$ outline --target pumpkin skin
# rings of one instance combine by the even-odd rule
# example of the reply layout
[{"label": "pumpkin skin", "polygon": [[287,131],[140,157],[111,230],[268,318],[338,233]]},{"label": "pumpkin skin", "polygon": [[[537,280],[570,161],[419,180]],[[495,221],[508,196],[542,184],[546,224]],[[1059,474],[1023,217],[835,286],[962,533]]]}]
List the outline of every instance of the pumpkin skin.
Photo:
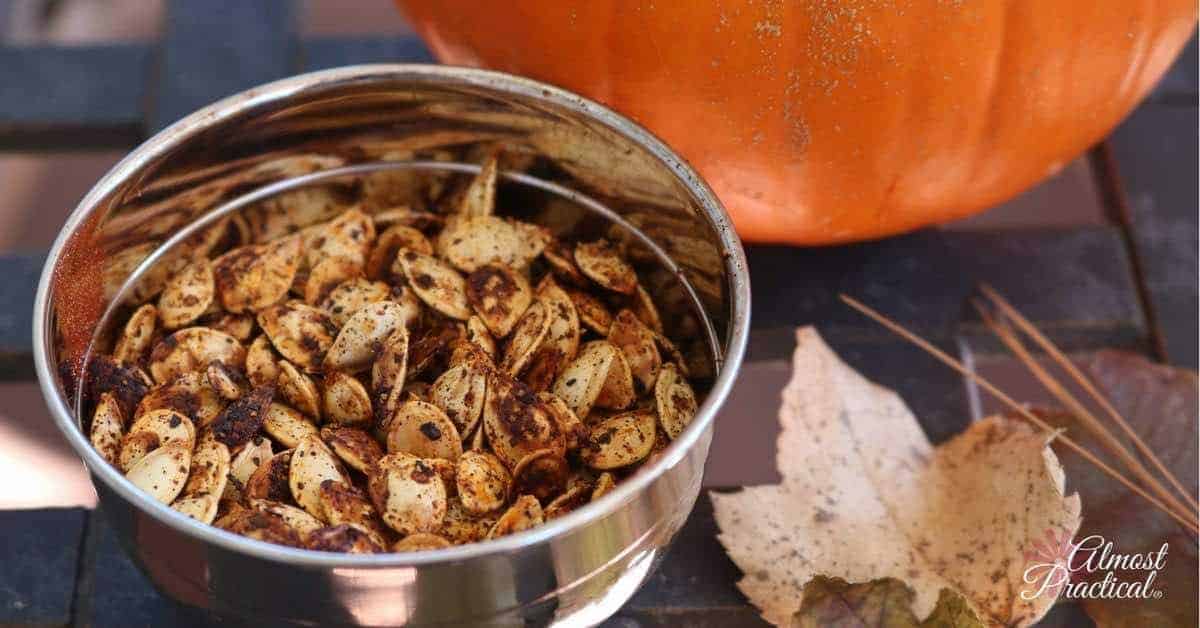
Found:
[{"label": "pumpkin skin", "polygon": [[825,244],[875,238],[961,217],[1002,202],[1054,172],[1104,136],[1144,96],[1170,64],[1196,24],[1195,0],[984,0],[978,2],[915,0],[903,4],[854,0],[633,2],[625,0],[403,0],[399,3],[441,62],[497,69],[556,84],[609,105],[659,135],[701,173],[729,209],[742,238],[763,242]]}]

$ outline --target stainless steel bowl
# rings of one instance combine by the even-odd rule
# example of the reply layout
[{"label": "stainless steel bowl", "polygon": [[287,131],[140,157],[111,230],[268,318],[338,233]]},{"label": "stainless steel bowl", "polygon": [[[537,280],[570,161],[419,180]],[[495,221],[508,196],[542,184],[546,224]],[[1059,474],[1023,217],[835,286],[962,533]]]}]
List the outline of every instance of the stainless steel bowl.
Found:
[{"label": "stainless steel bowl", "polygon": [[[743,251],[723,206],[689,166],[647,131],[602,106],[554,87],[506,74],[438,66],[368,64],[303,75],[248,90],[194,113],[148,140],[102,178],[72,213],[49,254],[36,296],[33,331],[37,374],[55,422],[89,468],[103,510],[126,548],[161,591],[183,603],[237,616],[324,625],[452,624],[456,625],[595,624],[616,611],[640,586],[686,519],[698,495],[716,416],[741,365],[749,327],[750,293]],[[703,311],[690,311],[671,276],[649,285],[670,327],[707,316],[720,341],[718,358],[707,363],[712,375],[695,421],[668,449],[602,499],[532,530],[482,543],[419,553],[355,556],[306,551],[256,542],[191,520],[138,491],[93,450],[75,415],[71,340],[87,330],[90,299],[102,309],[105,293],[95,286],[120,270],[96,270],[120,252],[161,242],[225,200],[297,173],[259,166],[293,154],[334,155],[340,164],[447,154],[474,156],[498,143],[533,163],[541,176],[587,193],[624,217],[668,253],[700,295]],[[568,205],[542,207],[565,229],[588,228]]]}]

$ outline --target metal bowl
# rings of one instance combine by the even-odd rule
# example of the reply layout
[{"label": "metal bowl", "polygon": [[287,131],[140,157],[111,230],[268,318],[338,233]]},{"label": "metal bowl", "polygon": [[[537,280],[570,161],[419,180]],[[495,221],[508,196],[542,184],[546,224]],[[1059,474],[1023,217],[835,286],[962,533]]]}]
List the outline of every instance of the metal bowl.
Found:
[{"label": "metal bowl", "polygon": [[[366,65],[306,74],[248,90],[196,112],[146,141],[101,179],[72,213],[50,252],[36,295],[33,330],[37,375],[54,420],[90,470],[104,512],[126,549],[162,592],[183,603],[238,617],[324,625],[471,624],[595,624],[614,613],[641,585],[687,517],[697,497],[717,413],[741,365],[749,327],[750,293],[743,250],[721,203],[688,165],[647,131],[600,105],[551,86],[500,73],[440,66]],[[581,192],[619,214],[670,256],[679,272],[660,271],[647,287],[660,305],[668,330],[705,320],[715,331],[719,345],[691,355],[709,375],[697,418],[669,447],[600,500],[529,531],[481,543],[407,554],[347,555],[308,551],[261,543],[188,519],[137,490],[93,450],[73,409],[81,336],[90,335],[113,292],[104,287],[129,275],[111,261],[123,252],[152,248],[227,200],[301,173],[271,166],[293,155],[331,155],[327,167],[379,160],[474,158],[498,144],[536,170],[538,177]],[[521,198],[565,230],[592,229],[611,235],[570,204]],[[682,276],[700,297],[698,304],[679,298]]]}]

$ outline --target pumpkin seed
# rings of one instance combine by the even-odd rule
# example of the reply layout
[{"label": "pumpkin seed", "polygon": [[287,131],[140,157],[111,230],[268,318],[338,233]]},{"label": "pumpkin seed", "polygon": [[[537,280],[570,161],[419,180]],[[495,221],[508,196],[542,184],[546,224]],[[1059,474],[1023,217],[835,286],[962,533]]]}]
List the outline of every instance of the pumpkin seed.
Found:
[{"label": "pumpkin seed", "polygon": [[544,510],[544,520],[549,521],[567,514],[589,502],[591,498],[592,486],[580,483],[571,486],[564,492],[549,503]]},{"label": "pumpkin seed", "polygon": [[404,386],[407,368],[409,335],[406,329],[402,327],[397,329],[384,341],[382,350],[372,365],[372,387],[375,403],[375,414],[382,419],[390,418],[399,404]]},{"label": "pumpkin seed", "polygon": [[379,443],[366,432],[360,429],[349,427],[324,427],[320,432],[322,438],[337,456],[350,467],[366,474],[370,467],[383,457],[384,453]]},{"label": "pumpkin seed", "polygon": [[458,498],[450,498],[448,502],[446,515],[439,533],[453,544],[462,544],[480,541],[485,539],[489,530],[495,522],[494,518],[486,516],[478,516],[466,510]]},{"label": "pumpkin seed", "polygon": [[112,392],[123,409],[136,406],[147,393],[154,382],[146,373],[136,366],[119,363],[108,356],[96,355],[88,364],[88,380],[90,396],[97,399],[103,392]]},{"label": "pumpkin seed", "polygon": [[561,373],[552,388],[553,394],[562,399],[578,417],[588,415],[604,387],[613,365],[618,359],[619,351],[610,343],[603,341],[593,341],[583,345],[575,359]]},{"label": "pumpkin seed", "polygon": [[260,335],[252,342],[247,350],[245,363],[247,376],[253,386],[274,385],[277,381],[279,374],[278,359],[268,337],[264,335]]},{"label": "pumpkin seed", "polygon": [[207,259],[201,258],[190,263],[168,281],[159,297],[158,306],[159,317],[165,329],[177,329],[193,321],[205,312],[215,298],[215,283],[212,265]]},{"label": "pumpkin seed", "polygon": [[192,327],[179,330],[159,341],[150,352],[150,371],[157,383],[164,383],[184,373],[195,371],[203,371],[213,361],[221,362],[233,368],[242,369],[245,359],[245,350],[236,338],[224,333],[204,327]]},{"label": "pumpkin seed", "polygon": [[691,377],[687,361],[674,343],[665,336],[659,333],[655,333],[654,336],[656,343],[661,355],[665,355],[675,366],[682,376],[687,377]]},{"label": "pumpkin seed", "polygon": [[299,237],[288,237],[265,244],[238,247],[218,257],[212,264],[213,275],[218,297],[225,310],[235,313],[261,310],[279,302],[285,298],[296,276],[302,252],[302,243]]},{"label": "pumpkin seed", "polygon": [[581,322],[589,328],[602,336],[607,334],[611,326],[613,318],[604,304],[595,297],[585,292],[564,288],[574,305]]},{"label": "pumpkin seed", "polygon": [[329,313],[330,318],[335,326],[341,327],[348,321],[353,314],[366,305],[389,299],[391,290],[387,284],[379,281],[372,281],[362,277],[356,277],[343,282],[333,288],[321,303],[320,307]]},{"label": "pumpkin seed", "polygon": [[171,504],[171,508],[191,518],[206,524],[212,524],[218,512],[220,495],[201,494],[193,497],[179,497]]},{"label": "pumpkin seed", "polygon": [[174,410],[192,419],[193,423],[206,428],[222,411],[222,402],[216,391],[211,386],[206,375],[199,372],[189,372],[181,375],[166,383],[156,386],[148,391],[139,402],[134,415],[134,420],[148,412],[160,409]]},{"label": "pumpkin seed", "polygon": [[591,494],[591,500],[595,501],[599,499],[615,488],[615,479],[612,473],[606,471],[600,474],[596,481]]},{"label": "pumpkin seed", "polygon": [[572,285],[579,287],[587,286],[589,282],[579,269],[574,260],[573,252],[556,239],[550,241],[542,252],[542,256],[555,276]]},{"label": "pumpkin seed", "polygon": [[322,302],[339,285],[357,278],[363,275],[362,265],[356,261],[341,257],[324,257],[309,270],[303,284],[303,298],[306,303],[316,305]]},{"label": "pumpkin seed", "polygon": [[387,448],[390,453],[406,453],[422,458],[444,458],[455,462],[462,454],[462,440],[456,427],[443,411],[435,405],[423,401],[411,400],[403,403],[397,409],[389,423],[387,439]]},{"label": "pumpkin seed", "polygon": [[166,504],[172,503],[182,490],[187,479],[191,462],[191,452],[188,446],[177,444],[170,444],[158,448],[147,454],[131,466],[125,477],[136,486],[161,503]]},{"label": "pumpkin seed", "polygon": [[353,376],[337,371],[332,371],[325,375],[323,398],[326,419],[344,425],[368,424],[372,418],[372,405],[370,396],[361,382]]},{"label": "pumpkin seed", "polygon": [[521,373],[548,334],[550,321],[549,313],[544,305],[539,302],[535,302],[527,308],[513,331],[502,359],[499,365],[500,369],[515,377]]},{"label": "pumpkin seed", "polygon": [[248,441],[260,431],[274,396],[274,388],[264,386],[255,389],[226,406],[210,425],[210,429],[214,437],[231,448],[237,448]]},{"label": "pumpkin seed", "polygon": [[373,540],[368,533],[352,525],[344,524],[316,529],[306,537],[304,547],[309,550],[357,554],[370,554],[383,552],[384,548]]},{"label": "pumpkin seed", "polygon": [[391,301],[381,301],[366,306],[358,310],[345,324],[325,356],[324,367],[326,371],[335,370],[354,373],[368,368],[375,356],[376,348],[396,330],[405,326],[405,311],[400,305]]},{"label": "pumpkin seed", "polygon": [[568,465],[560,452],[553,449],[544,449],[529,453],[513,468],[512,492],[533,496],[540,500],[547,500],[561,493],[565,487],[569,471]]},{"label": "pumpkin seed", "polygon": [[490,358],[494,358],[496,354],[496,345],[486,324],[479,316],[471,316],[467,321],[465,328],[466,330],[466,340],[472,343],[485,353]]},{"label": "pumpkin seed", "polygon": [[288,524],[283,518],[276,515],[247,508],[237,511],[219,520],[214,524],[228,531],[260,541],[294,547],[302,547],[302,540],[298,532]]},{"label": "pumpkin seed", "polygon": [[268,410],[262,426],[263,430],[272,438],[286,448],[296,448],[306,437],[318,434],[318,427],[297,410],[280,403],[271,403]]},{"label": "pumpkin seed", "polygon": [[620,349],[626,359],[639,392],[649,391],[655,384],[661,362],[653,332],[629,309],[619,311],[608,333],[608,340]]},{"label": "pumpkin seed", "polygon": [[132,469],[134,465],[147,455],[158,448],[160,444],[158,436],[150,432],[135,433],[127,434],[121,439],[117,462],[118,468],[127,473]]},{"label": "pumpkin seed", "polygon": [[346,210],[331,221],[309,227],[302,232],[304,250],[308,268],[314,268],[323,260],[331,258],[340,258],[351,261],[361,270],[376,236],[373,219],[355,206]]},{"label": "pumpkin seed", "polygon": [[227,400],[237,400],[243,393],[243,389],[247,381],[244,375],[220,362],[213,361],[206,370],[206,380],[214,391],[221,397]]},{"label": "pumpkin seed", "polygon": [[192,498],[208,495],[218,498],[223,494],[231,469],[231,456],[228,448],[223,444],[211,438],[203,438],[192,453],[190,473],[182,492],[184,497]]},{"label": "pumpkin seed", "polygon": [[[343,204],[335,189],[329,186],[297,189],[263,201],[243,212],[253,241],[264,242],[290,234],[316,223],[333,218],[342,208]],[[335,167],[342,164],[338,161],[322,167]]]},{"label": "pumpkin seed", "polygon": [[323,516],[319,494],[320,485],[325,480],[344,482],[346,478],[336,457],[321,440],[314,429],[313,433],[303,437],[293,452],[289,476],[289,486],[295,501],[309,513],[317,517]]},{"label": "pumpkin seed", "polygon": [[392,547],[392,552],[404,552],[421,551],[441,549],[451,547],[451,543],[443,537],[436,534],[428,533],[416,533],[407,536],[396,543]]},{"label": "pumpkin seed", "polygon": [[581,335],[580,323],[575,307],[566,292],[562,290],[552,278],[546,277],[538,287],[537,298],[547,310],[550,320],[547,335],[531,359],[531,364],[525,376],[525,381],[533,389],[540,392],[549,388],[557,376],[577,354]]},{"label": "pumpkin seed", "polygon": [[616,350],[615,356],[600,392],[595,401],[597,407],[609,409],[624,409],[629,407],[636,398],[632,371],[627,359],[622,351]]},{"label": "pumpkin seed", "polygon": [[247,499],[268,499],[281,502],[288,502],[293,499],[289,483],[290,468],[294,450],[287,450],[278,453],[268,458],[252,473],[244,484],[244,494]]},{"label": "pumpkin seed", "polygon": [[257,320],[276,350],[285,358],[305,371],[311,373],[318,372],[327,352],[333,343],[338,330],[329,317],[323,310],[299,302],[291,301],[268,308],[260,312]]},{"label": "pumpkin seed", "polygon": [[471,312],[466,295],[466,282],[456,270],[434,257],[420,254],[409,249],[402,249],[397,257],[397,261],[409,285],[425,304],[444,315],[454,319],[465,320],[470,317]]},{"label": "pumpkin seed", "polygon": [[574,251],[574,259],[581,272],[597,284],[607,289],[624,294],[633,294],[638,286],[637,275],[631,266],[622,258],[613,245],[606,240],[601,240],[576,244]]},{"label": "pumpkin seed", "polygon": [[116,398],[112,393],[106,392],[101,395],[93,415],[90,434],[90,440],[93,446],[102,457],[111,464],[116,465],[121,447],[121,442],[125,420],[124,415]]},{"label": "pumpkin seed", "polygon": [[573,451],[579,447],[587,435],[587,428],[566,403],[560,397],[548,392],[540,392],[537,396],[538,401],[541,402],[564,436],[565,440],[565,446],[568,451]]},{"label": "pumpkin seed", "polygon": [[294,529],[303,536],[325,526],[324,522],[299,508],[283,503],[265,499],[249,499],[248,503],[252,509],[278,516],[290,527]]},{"label": "pumpkin seed", "polygon": [[499,509],[506,503],[512,479],[503,462],[493,454],[480,451],[469,451],[464,453],[458,462],[456,476],[458,496],[463,508],[473,514],[485,514]]},{"label": "pumpkin seed", "polygon": [[403,224],[394,224],[380,234],[366,261],[365,273],[368,278],[375,279],[388,279],[393,271],[392,267],[398,253],[402,249],[409,249],[423,255],[434,255],[433,245],[421,232],[414,228]]},{"label": "pumpkin seed", "polygon": [[655,441],[655,417],[653,413],[644,411],[634,411],[614,416],[599,423],[591,429],[589,437],[581,450],[581,458],[589,467],[600,470],[610,470],[628,466],[642,460],[650,453]]},{"label": "pumpkin seed", "polygon": [[321,395],[315,382],[307,375],[299,370],[287,360],[280,360],[278,364],[279,373],[276,381],[277,391],[287,403],[304,414],[315,419],[319,420],[321,416]]},{"label": "pumpkin seed", "polygon": [[326,521],[331,525],[349,524],[367,532],[377,544],[384,545],[387,530],[367,496],[359,489],[347,483],[325,480],[319,486],[319,496]]},{"label": "pumpkin seed", "polygon": [[153,340],[158,313],[157,308],[152,304],[147,303],[138,308],[130,317],[123,329],[121,336],[116,341],[112,356],[118,363],[135,364],[139,362]]},{"label": "pumpkin seed", "polygon": [[648,292],[639,284],[631,300],[631,307],[637,318],[651,330],[658,334],[663,333],[663,324],[657,308]]},{"label": "pumpkin seed", "polygon": [[485,216],[452,215],[446,221],[445,226],[436,239],[435,246],[438,255],[463,272],[471,272],[487,264],[499,264],[516,269],[523,269],[541,254],[550,236],[544,228],[516,220],[489,215]]},{"label": "pumpkin seed", "polygon": [[543,511],[537,499],[530,495],[522,495],[516,499],[512,505],[496,522],[486,535],[489,540],[527,530],[543,523],[544,519]]},{"label": "pumpkin seed", "polygon": [[368,486],[372,499],[384,522],[395,531],[405,535],[421,532],[434,532],[440,527],[445,517],[447,505],[447,494],[443,480],[427,462],[417,457],[402,453],[391,453],[380,460],[368,478]]},{"label": "pumpkin seed", "polygon": [[506,337],[532,302],[534,293],[525,277],[506,266],[495,264],[487,264],[476,269],[467,276],[466,285],[467,300],[475,312],[494,336],[500,338]]},{"label": "pumpkin seed", "polygon": [[458,215],[473,217],[478,216],[485,216],[493,214],[494,210],[498,171],[498,154],[494,153],[483,162],[480,172],[476,174],[464,192],[457,210]]},{"label": "pumpkin seed", "polygon": [[486,385],[486,374],[473,364],[461,364],[451,368],[438,377],[430,388],[429,396],[431,403],[440,408],[453,423],[459,434],[472,434],[481,416],[485,399]]},{"label": "pumpkin seed", "polygon": [[405,225],[420,230],[428,230],[442,225],[445,219],[442,215],[414,209],[406,205],[401,205],[381,210],[373,214],[374,223],[380,227],[389,227],[396,224]]},{"label": "pumpkin seed", "polygon": [[693,390],[685,378],[681,376],[673,364],[668,363],[660,370],[654,389],[656,407],[660,424],[672,441],[679,436],[690,423],[697,412],[698,404]]},{"label": "pumpkin seed", "polygon": [[253,473],[266,461],[272,458],[273,454],[270,440],[261,436],[254,438],[243,446],[232,458],[230,465],[230,476],[240,486],[245,487]]},{"label": "pumpkin seed", "polygon": [[158,440],[158,446],[176,445],[185,446],[190,453],[196,442],[196,432],[193,422],[183,414],[170,410],[163,409],[149,412],[136,419],[129,429],[129,435],[145,432],[154,434]]},{"label": "pumpkin seed", "polygon": [[510,468],[514,467],[529,453],[542,449],[552,449],[560,453],[565,452],[565,438],[547,409],[525,385],[499,373],[492,373],[488,380],[486,398],[483,414],[483,424],[488,442],[496,455]]}]

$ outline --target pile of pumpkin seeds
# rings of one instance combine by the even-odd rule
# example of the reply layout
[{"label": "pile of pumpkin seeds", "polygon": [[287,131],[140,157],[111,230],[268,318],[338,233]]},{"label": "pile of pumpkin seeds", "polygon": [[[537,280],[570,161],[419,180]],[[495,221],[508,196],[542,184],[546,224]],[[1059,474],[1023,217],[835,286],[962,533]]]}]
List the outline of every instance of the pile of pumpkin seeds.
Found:
[{"label": "pile of pumpkin seeds", "polygon": [[[685,362],[665,335],[657,308],[618,246],[603,240],[565,242],[543,227],[495,214],[497,164],[493,157],[443,214],[398,208],[370,214],[351,204],[327,222],[274,229],[286,235],[193,258],[167,278],[158,296],[134,305],[110,355],[93,358],[88,385],[94,409],[89,436],[98,452],[148,495],[193,518],[254,539],[313,550],[361,553],[434,549],[499,537],[539,525],[598,498],[678,436],[693,418],[697,405]],[[270,219],[287,220],[288,211],[278,211]]]}]

